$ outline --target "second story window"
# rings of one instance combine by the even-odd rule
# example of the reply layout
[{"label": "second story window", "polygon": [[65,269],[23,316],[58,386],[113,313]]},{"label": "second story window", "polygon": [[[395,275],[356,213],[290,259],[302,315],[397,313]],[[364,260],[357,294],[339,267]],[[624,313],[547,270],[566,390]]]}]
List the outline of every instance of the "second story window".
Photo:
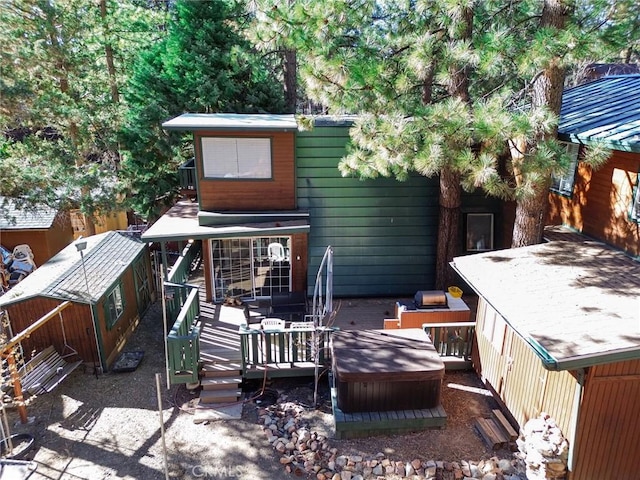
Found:
[{"label": "second story window", "polygon": [[564,142],[559,142],[560,144],[565,146],[566,152],[571,161],[571,164],[565,175],[559,176],[552,176],[551,190],[562,195],[568,196],[572,196],[578,159],[579,148],[579,144]]},{"label": "second story window", "polygon": [[202,148],[203,170],[205,178],[254,179],[272,179],[271,142],[270,138],[242,138],[220,137],[202,137]]}]

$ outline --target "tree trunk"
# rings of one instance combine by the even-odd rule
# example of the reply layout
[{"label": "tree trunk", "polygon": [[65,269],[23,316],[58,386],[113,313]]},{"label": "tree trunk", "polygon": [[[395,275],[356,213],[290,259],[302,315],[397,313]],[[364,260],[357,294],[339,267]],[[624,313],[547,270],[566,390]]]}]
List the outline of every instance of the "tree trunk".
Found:
[{"label": "tree trunk", "polygon": [[452,259],[460,253],[461,234],[460,229],[460,209],[462,192],[459,173],[455,172],[450,167],[445,167],[440,174],[440,188],[439,201],[440,207],[437,245],[436,271],[435,288],[444,290],[452,283],[453,272],[449,264]]},{"label": "tree trunk", "polygon": [[[436,288],[445,290],[452,283],[453,272],[449,264],[454,257],[461,252],[461,233],[460,210],[462,194],[461,179],[460,173],[453,170],[448,164],[440,171],[440,191],[439,200],[440,208],[436,265]],[[449,95],[470,105],[469,84],[469,69],[466,64],[458,65],[454,63],[449,69],[449,79],[447,87]],[[473,11],[469,8],[463,8],[461,19],[462,26],[459,40],[471,40],[473,32]]]},{"label": "tree trunk", "polygon": [[295,50],[287,49],[284,52],[283,66],[284,76],[285,109],[289,113],[295,113],[297,108],[297,56]]},{"label": "tree trunk", "polygon": [[[550,185],[550,172],[534,172],[543,174],[533,187],[533,193],[518,200],[512,238],[512,247],[518,247],[536,244],[542,241],[544,225],[548,208],[548,193]],[[565,71],[560,58],[551,58],[543,72],[537,76],[532,89],[532,107],[536,108],[545,106],[556,115],[560,114],[565,75]],[[540,23],[541,28],[553,28],[557,30],[563,30],[571,8],[562,0],[545,0]],[[557,127],[549,132],[539,135],[527,147],[527,151],[536,147],[538,143],[557,136]],[[524,158],[514,162],[514,172],[517,177],[520,171],[517,165],[519,161],[527,162],[526,151]]]},{"label": "tree trunk", "polygon": [[114,55],[112,46],[110,42],[110,34],[108,26],[106,0],[100,0],[100,13],[103,25],[105,55],[111,92],[111,95],[113,103],[119,103],[119,94],[117,84],[115,67],[114,62]]}]

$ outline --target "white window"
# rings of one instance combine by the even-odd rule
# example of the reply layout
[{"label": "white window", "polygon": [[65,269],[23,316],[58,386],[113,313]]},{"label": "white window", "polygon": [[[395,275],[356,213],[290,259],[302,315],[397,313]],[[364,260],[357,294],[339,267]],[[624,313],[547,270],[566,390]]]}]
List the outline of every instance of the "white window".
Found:
[{"label": "white window", "polygon": [[122,289],[122,284],[118,284],[108,295],[105,302],[106,316],[106,321],[108,329],[111,329],[120,318],[124,311],[124,305]]},{"label": "white window", "polygon": [[639,172],[637,181],[635,187],[633,191],[632,202],[630,211],[629,216],[631,220],[640,223],[640,174]]},{"label": "white window", "polygon": [[569,168],[566,174],[561,176],[552,175],[552,181],[551,190],[563,195],[570,196],[573,194],[573,190],[575,179],[575,174],[577,166],[579,149],[579,144],[564,142],[558,142],[565,147],[567,156],[569,156],[571,163]]},{"label": "white window", "polygon": [[494,240],[493,235],[494,227],[493,223],[494,215],[491,213],[479,213],[475,214],[469,213],[466,220],[466,251],[486,251],[494,249]]},{"label": "white window", "polygon": [[201,142],[204,174],[204,178],[223,178],[270,179],[272,175],[271,152],[271,140],[267,138],[242,138],[220,137],[203,137]]}]

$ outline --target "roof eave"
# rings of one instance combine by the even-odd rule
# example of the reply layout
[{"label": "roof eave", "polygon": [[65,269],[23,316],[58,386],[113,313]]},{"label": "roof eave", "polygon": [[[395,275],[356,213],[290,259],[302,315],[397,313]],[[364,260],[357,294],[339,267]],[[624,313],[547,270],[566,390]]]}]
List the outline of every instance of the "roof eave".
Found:
[{"label": "roof eave", "polygon": [[579,134],[573,134],[558,132],[558,139],[566,142],[577,143],[585,145],[591,145],[604,147],[613,150],[629,152],[640,153],[640,143],[634,142],[604,140],[598,139],[586,138]]}]

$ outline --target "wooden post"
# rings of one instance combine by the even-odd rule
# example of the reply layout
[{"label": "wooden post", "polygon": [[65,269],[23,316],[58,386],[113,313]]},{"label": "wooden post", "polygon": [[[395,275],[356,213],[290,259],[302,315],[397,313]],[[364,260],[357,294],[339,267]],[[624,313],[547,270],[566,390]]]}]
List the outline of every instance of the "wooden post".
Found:
[{"label": "wooden post", "polygon": [[11,351],[7,357],[9,368],[13,382],[15,399],[21,422],[23,424],[27,423],[27,414],[26,407],[24,403],[24,399],[20,379],[16,365],[14,355]]}]

